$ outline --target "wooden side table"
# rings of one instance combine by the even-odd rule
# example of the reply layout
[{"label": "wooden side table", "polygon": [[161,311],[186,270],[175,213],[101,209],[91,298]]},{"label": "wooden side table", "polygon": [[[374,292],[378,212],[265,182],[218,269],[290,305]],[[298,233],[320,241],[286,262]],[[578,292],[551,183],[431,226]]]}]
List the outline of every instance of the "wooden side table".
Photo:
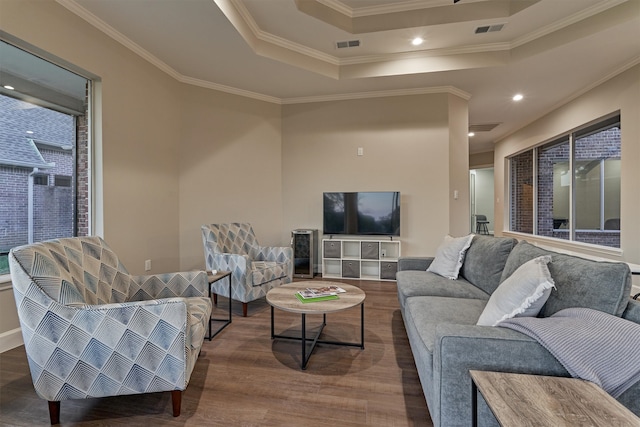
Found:
[{"label": "wooden side table", "polygon": [[[207,271],[207,277],[209,285],[209,298],[211,299],[212,295],[211,288],[211,284],[228,277],[229,287],[229,297],[228,318],[215,318],[211,317],[209,321],[209,328],[208,335],[206,338],[210,341],[219,333],[226,327],[231,324],[232,320],[232,316],[231,283],[231,271],[218,271],[214,274],[212,271]],[[212,322],[223,322],[216,332],[212,334]]]},{"label": "wooden side table", "polygon": [[574,378],[481,371],[471,370],[472,386],[472,408],[473,414],[472,425],[477,427],[477,391],[481,393],[500,425],[504,427],[567,426],[623,426],[636,427],[640,426],[640,419],[629,410],[602,389],[592,382]]}]

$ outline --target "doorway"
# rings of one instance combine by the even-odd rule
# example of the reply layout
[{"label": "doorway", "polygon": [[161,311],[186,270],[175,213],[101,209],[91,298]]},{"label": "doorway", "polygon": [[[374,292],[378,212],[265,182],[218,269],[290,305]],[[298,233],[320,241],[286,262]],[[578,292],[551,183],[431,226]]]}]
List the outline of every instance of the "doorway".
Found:
[{"label": "doorway", "polygon": [[[494,235],[494,167],[470,169],[470,224],[470,232]],[[482,216],[486,217],[486,229],[481,223],[479,228],[477,219],[482,219]]]}]

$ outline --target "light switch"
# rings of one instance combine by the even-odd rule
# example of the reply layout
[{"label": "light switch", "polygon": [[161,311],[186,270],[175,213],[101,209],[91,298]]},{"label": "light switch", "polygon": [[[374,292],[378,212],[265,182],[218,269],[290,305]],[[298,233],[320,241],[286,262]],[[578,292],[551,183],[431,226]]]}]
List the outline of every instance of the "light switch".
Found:
[{"label": "light switch", "polygon": [[358,147],[357,151],[357,155],[359,156],[363,156],[363,147]]},{"label": "light switch", "polygon": [[456,199],[457,200],[459,196],[459,194],[458,190],[454,190],[454,199]]}]

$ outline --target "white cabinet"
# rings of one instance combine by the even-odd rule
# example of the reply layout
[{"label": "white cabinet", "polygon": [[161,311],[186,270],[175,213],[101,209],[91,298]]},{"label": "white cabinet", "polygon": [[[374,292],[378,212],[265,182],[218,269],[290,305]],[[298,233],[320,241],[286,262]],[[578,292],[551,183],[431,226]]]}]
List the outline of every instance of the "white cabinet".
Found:
[{"label": "white cabinet", "polygon": [[401,253],[401,242],[397,240],[364,240],[342,239],[322,239],[322,272],[323,278],[351,278],[369,280],[395,280],[397,269],[397,261]]}]

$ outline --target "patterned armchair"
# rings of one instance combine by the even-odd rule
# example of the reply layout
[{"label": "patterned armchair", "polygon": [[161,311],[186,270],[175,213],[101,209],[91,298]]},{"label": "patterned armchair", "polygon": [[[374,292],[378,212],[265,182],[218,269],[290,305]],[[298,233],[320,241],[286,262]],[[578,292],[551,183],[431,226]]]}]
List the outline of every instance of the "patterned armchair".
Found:
[{"label": "patterned armchair", "polygon": [[247,303],[262,297],[272,288],[291,282],[293,275],[293,250],[289,247],[263,247],[259,245],[250,223],[206,224],[201,227],[203,240],[206,266],[207,270],[232,271],[231,282],[232,295],[228,295],[229,289],[225,284],[218,282],[211,285],[212,294],[216,303],[218,294],[243,303],[243,316],[247,317]]},{"label": "patterned armchair", "polygon": [[174,273],[149,276],[131,276],[105,242],[99,236],[51,240],[11,249],[9,261],[14,293],[32,379],[36,393],[42,398],[48,400],[51,424],[59,424],[60,401],[64,400],[167,391],[172,391],[173,416],[180,415],[181,391],[185,390],[203,342],[212,309],[205,272]]}]

